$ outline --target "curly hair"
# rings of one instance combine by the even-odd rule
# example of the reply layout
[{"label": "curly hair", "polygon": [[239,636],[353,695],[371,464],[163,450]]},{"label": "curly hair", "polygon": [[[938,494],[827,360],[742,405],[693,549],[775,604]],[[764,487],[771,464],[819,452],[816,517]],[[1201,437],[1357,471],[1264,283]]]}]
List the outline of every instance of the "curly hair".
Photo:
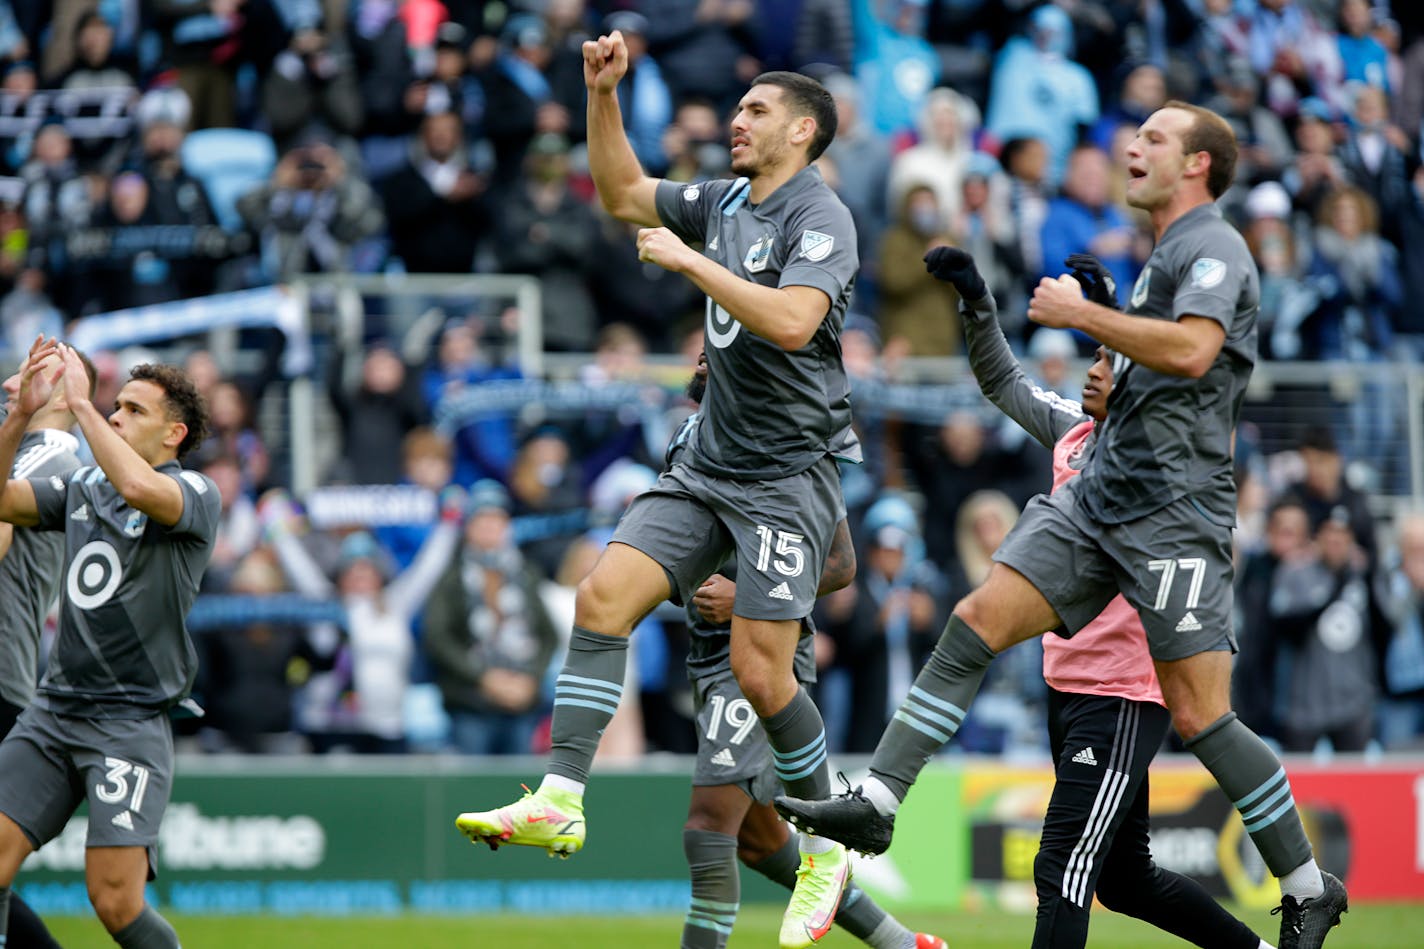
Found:
[{"label": "curly hair", "polygon": [[133,367],[130,372],[130,381],[147,381],[163,389],[168,417],[172,420],[184,423],[187,427],[187,434],[178,447],[177,455],[180,460],[207,439],[209,434],[209,416],[206,401],[196,388],[186,372],[177,367],[163,364],[144,363]]}]

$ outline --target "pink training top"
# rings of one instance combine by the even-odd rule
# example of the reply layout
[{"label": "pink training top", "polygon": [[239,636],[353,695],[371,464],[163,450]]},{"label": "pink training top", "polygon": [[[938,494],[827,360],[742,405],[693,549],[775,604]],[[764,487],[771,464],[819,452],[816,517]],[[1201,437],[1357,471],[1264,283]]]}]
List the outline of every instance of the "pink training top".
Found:
[{"label": "pink training top", "polygon": [[[1148,648],[1145,631],[1138,614],[1119,593],[1101,613],[1069,640],[1052,633],[1043,636],[1044,655],[1043,668],[1045,681],[1059,692],[1119,697],[1165,705]],[[1053,450],[1054,491],[1080,472],[1068,463],[1082,452],[1095,424],[1090,420],[1073,427],[1059,439]]]}]

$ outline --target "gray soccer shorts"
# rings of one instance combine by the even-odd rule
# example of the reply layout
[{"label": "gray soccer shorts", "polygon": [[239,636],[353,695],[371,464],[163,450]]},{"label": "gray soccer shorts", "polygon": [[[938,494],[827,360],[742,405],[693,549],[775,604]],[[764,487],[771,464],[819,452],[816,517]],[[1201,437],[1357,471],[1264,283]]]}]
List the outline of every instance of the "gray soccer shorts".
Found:
[{"label": "gray soccer shorts", "polygon": [[1140,613],[1153,659],[1169,662],[1212,650],[1237,650],[1232,625],[1233,566],[1231,529],[1209,521],[1187,497],[1125,524],[1098,524],[1077,502],[1072,480],[1051,495],[1034,497],[993,558],[1021,573],[1042,593],[1072,635],[1097,616],[1118,592]]},{"label": "gray soccer shorts", "polygon": [[805,471],[779,480],[743,482],[713,477],[678,463],[662,474],[652,488],[636,497],[620,521],[611,540],[642,551],[665,568],[677,602],[688,603],[698,586],[721,566],[730,551],[735,550],[738,575],[734,615],[759,620],[799,619],[810,613],[836,525],[845,515],[836,461],[827,456]]},{"label": "gray soccer shorts", "polygon": [[755,711],[740,690],[730,669],[692,681],[696,711],[697,753],[692,782],[694,786],[738,786],[757,803],[769,803],[774,795],[781,792],[781,784],[775,772],[769,741]]},{"label": "gray soccer shorts", "polygon": [[0,747],[0,811],[16,823],[36,849],[58,836],[81,803],[89,802],[87,847],[143,847],[149,850],[150,879],[154,871],[154,849],[171,792],[173,772],[173,743],[171,723],[165,713],[141,719],[95,719],[60,716],[33,706],[24,711]]}]

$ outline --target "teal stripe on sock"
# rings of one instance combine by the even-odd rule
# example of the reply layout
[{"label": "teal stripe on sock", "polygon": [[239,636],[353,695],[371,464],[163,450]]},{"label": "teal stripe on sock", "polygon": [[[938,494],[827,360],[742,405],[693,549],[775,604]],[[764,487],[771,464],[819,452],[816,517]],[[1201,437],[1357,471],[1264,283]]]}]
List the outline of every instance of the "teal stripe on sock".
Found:
[{"label": "teal stripe on sock", "polygon": [[1282,798],[1291,796],[1289,783],[1283,783],[1274,793],[1249,810],[1241,812],[1242,819],[1248,823],[1259,818],[1265,813],[1273,808],[1280,802]]},{"label": "teal stripe on sock", "polygon": [[730,936],[733,927],[718,922],[689,915],[686,919],[686,925],[694,926],[700,928],[711,930],[720,934]]},{"label": "teal stripe on sock", "polygon": [[556,698],[553,706],[574,706],[604,712],[610,715],[616,714],[617,706],[604,703],[598,703],[576,698]]},{"label": "teal stripe on sock", "polygon": [[780,762],[790,765],[798,764],[799,760],[824,751],[826,740],[824,730],[814,740],[801,748],[793,751],[784,752],[772,749],[774,757]]},{"label": "teal stripe on sock", "polygon": [[942,743],[948,743],[951,739],[951,735],[944,734],[928,725],[922,723],[908,715],[901,709],[894,714],[893,718],[922,733]]},{"label": "teal stripe on sock", "polygon": [[795,772],[783,770],[782,766],[778,764],[775,769],[778,777],[785,781],[794,781],[808,776],[816,771],[826,760],[826,756],[824,753],[808,764],[804,769]]},{"label": "teal stripe on sock", "polygon": [[1246,796],[1239,800],[1233,802],[1234,806],[1240,811],[1248,807],[1254,802],[1269,792],[1276,783],[1285,779],[1286,775],[1282,766],[1278,771]]},{"label": "teal stripe on sock", "polygon": [[591,686],[606,689],[621,695],[623,691],[623,683],[584,677],[564,673],[559,675],[556,681],[558,684],[569,683]]},{"label": "teal stripe on sock", "polygon": [[902,706],[902,711],[911,712],[918,717],[939,725],[946,729],[951,735],[956,732],[961,722],[955,719],[939,714],[919,705],[911,699],[907,699]]},{"label": "teal stripe on sock", "polygon": [[605,691],[572,687],[560,686],[555,689],[556,698],[568,695],[582,696],[610,702],[616,705],[621,697],[618,693],[613,693],[609,691]]},{"label": "teal stripe on sock", "polygon": [[916,686],[912,686],[910,691],[911,695],[932,706],[948,713],[956,719],[962,721],[966,713],[963,709]]},{"label": "teal stripe on sock", "polygon": [[1252,834],[1272,824],[1295,807],[1293,796],[1288,797],[1272,812],[1259,820],[1245,825],[1245,829],[1248,834]]},{"label": "teal stripe on sock", "polygon": [[728,913],[735,915],[739,909],[739,903],[719,901],[696,897],[692,897],[691,902],[692,907],[709,911],[713,913]]}]

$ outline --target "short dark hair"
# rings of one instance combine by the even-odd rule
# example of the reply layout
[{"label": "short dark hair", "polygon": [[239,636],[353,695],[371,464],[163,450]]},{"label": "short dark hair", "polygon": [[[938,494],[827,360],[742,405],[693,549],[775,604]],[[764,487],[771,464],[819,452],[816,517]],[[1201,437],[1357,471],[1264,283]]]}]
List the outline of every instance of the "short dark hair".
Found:
[{"label": "short dark hair", "polygon": [[1193,116],[1193,123],[1183,136],[1184,153],[1190,154],[1206,150],[1211,160],[1207,181],[1208,190],[1213,199],[1219,198],[1233,184],[1238,153],[1238,144],[1234,130],[1224,118],[1212,110],[1179,100],[1172,100],[1165,103],[1161,108],[1181,110]]},{"label": "short dark hair", "polygon": [[185,371],[175,366],[151,363],[144,363],[133,367],[130,372],[130,381],[147,381],[164,390],[168,417],[172,420],[184,423],[187,427],[187,434],[178,446],[177,457],[181,459],[205,441],[209,434],[208,408],[205,400]]},{"label": "short dark hair", "polygon": [[833,97],[820,82],[802,74],[786,71],[770,71],[757,76],[750,85],[772,85],[781,89],[787,105],[794,117],[810,117],[816,122],[816,131],[811,140],[807,154],[808,162],[816,160],[827,148],[837,132],[838,115]]}]

